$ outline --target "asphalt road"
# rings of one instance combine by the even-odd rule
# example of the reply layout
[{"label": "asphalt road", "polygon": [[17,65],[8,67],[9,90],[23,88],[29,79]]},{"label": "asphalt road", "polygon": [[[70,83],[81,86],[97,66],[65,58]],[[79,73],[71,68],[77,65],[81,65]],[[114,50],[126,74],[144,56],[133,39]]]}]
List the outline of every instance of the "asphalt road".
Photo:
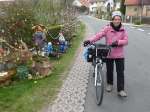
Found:
[{"label": "asphalt road", "polygon": [[[149,52],[150,46],[150,36],[148,33],[150,32],[150,28],[140,28],[145,30],[139,30],[139,28],[134,28],[132,26],[128,25],[124,27],[126,27],[129,37],[129,43],[125,50],[125,89],[128,93],[128,97],[126,98],[121,98],[117,96],[116,81],[116,73],[114,76],[115,81],[114,82],[114,88],[113,92],[109,93],[105,92],[102,106],[97,106],[95,100],[95,90],[93,86],[93,82],[91,77],[91,73],[90,76],[88,86],[88,90],[86,98],[85,107],[85,112],[150,112],[150,58],[150,50]],[[87,27],[89,27],[91,34],[90,36],[98,31],[108,23],[107,21],[99,20],[92,17],[86,16],[82,16],[81,19],[86,23]],[[92,72],[92,69],[89,70]]]}]

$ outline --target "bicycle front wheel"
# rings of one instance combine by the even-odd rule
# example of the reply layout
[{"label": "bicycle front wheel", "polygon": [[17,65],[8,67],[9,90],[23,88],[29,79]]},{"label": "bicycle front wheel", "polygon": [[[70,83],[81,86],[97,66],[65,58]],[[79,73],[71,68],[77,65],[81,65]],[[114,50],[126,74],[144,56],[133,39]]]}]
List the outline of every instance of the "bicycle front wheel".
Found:
[{"label": "bicycle front wheel", "polygon": [[95,75],[97,75],[96,80],[96,86],[95,84],[96,88],[96,97],[97,105],[101,105],[102,103],[104,91],[104,76],[102,70],[102,68],[100,64],[97,64],[95,69],[98,69],[94,71],[98,74]]}]

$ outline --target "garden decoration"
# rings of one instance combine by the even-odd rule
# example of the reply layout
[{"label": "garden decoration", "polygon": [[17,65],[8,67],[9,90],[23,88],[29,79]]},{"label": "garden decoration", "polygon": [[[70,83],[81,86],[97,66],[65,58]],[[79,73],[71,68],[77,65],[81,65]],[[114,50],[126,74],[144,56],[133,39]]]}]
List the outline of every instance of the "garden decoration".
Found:
[{"label": "garden decoration", "polygon": [[27,79],[28,77],[29,71],[27,67],[28,66],[22,65],[21,65],[17,67],[17,75],[16,73],[17,78],[19,78],[21,80]]},{"label": "garden decoration", "polygon": [[[16,68],[15,61],[16,57],[15,56],[14,51],[17,50],[17,49],[10,45],[7,41],[2,38],[0,38],[1,45],[0,48],[0,85],[5,84],[6,84],[11,81],[11,79],[14,75],[16,72],[15,66]],[[11,57],[10,55],[11,53]]]},{"label": "garden decoration", "polygon": [[16,75],[16,71],[17,70],[13,69],[11,70],[0,72],[0,85],[8,85],[11,81],[11,80],[14,75],[15,73]]},{"label": "garden decoration", "polygon": [[50,74],[52,67],[51,63],[50,63],[48,58],[46,57],[41,56],[37,55],[34,55],[33,58],[32,73],[36,75],[37,75],[38,73],[39,77],[44,77]]},{"label": "garden decoration", "polygon": [[61,31],[59,34],[59,49],[61,53],[64,53],[65,51],[65,39]]},{"label": "garden decoration", "polygon": [[45,45],[44,50],[44,55],[49,56],[51,54],[53,54],[53,47],[51,42],[47,42],[49,43]]},{"label": "garden decoration", "polygon": [[62,52],[60,52],[60,47],[64,47],[62,46],[60,46],[60,41],[59,43],[60,35],[58,35],[55,37],[53,37],[51,33],[49,31],[47,32],[50,37],[52,38],[52,42],[50,43],[52,43],[53,51],[50,53],[49,54],[50,57],[55,57],[59,58],[62,54]]},{"label": "garden decoration", "polygon": [[46,40],[45,30],[44,32],[45,27],[43,25],[39,24],[40,25],[37,25],[31,28],[36,32],[33,34],[33,38],[34,44],[36,48],[37,54],[39,54],[38,50],[39,51],[42,51],[43,46],[44,47]]},{"label": "garden decoration", "polygon": [[32,55],[27,46],[26,43],[21,40],[20,39],[20,44],[19,48],[20,56],[18,57],[20,57],[19,61],[22,63],[26,63],[27,61],[32,59]]}]

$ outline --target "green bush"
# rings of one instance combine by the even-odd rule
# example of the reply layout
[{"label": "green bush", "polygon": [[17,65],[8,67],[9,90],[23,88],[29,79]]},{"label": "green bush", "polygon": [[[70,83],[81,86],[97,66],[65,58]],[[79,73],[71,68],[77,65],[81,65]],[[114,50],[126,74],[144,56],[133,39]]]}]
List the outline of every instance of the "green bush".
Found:
[{"label": "green bush", "polygon": [[16,78],[19,78],[21,80],[29,78],[28,77],[29,71],[26,65],[21,65],[17,67],[17,71]]},{"label": "green bush", "polygon": [[25,43],[30,44],[31,44],[32,32],[32,27],[36,22],[35,18],[34,17],[34,12],[32,10],[32,5],[29,5],[30,2],[25,1],[21,1],[15,0],[17,1],[12,4],[8,5],[5,6],[5,5],[1,7],[5,14],[5,15],[0,17],[1,30],[2,29],[4,30],[4,34],[3,34],[6,38],[6,40],[10,42],[11,45],[15,43],[13,42],[17,42],[20,41],[21,38]]},{"label": "green bush", "polygon": [[141,23],[141,21],[140,20],[136,20],[133,22],[137,25],[140,25]]}]

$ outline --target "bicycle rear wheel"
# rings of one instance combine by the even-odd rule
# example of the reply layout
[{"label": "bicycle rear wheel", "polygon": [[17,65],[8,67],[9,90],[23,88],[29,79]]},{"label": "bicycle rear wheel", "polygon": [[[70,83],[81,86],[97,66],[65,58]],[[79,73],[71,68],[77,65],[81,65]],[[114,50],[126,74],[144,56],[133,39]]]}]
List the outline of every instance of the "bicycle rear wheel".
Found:
[{"label": "bicycle rear wheel", "polygon": [[101,105],[102,103],[104,91],[104,77],[101,66],[99,63],[97,66],[96,64],[96,69],[98,69],[94,71],[97,73],[96,84],[96,88],[95,86],[96,90],[96,97],[97,105]]}]

